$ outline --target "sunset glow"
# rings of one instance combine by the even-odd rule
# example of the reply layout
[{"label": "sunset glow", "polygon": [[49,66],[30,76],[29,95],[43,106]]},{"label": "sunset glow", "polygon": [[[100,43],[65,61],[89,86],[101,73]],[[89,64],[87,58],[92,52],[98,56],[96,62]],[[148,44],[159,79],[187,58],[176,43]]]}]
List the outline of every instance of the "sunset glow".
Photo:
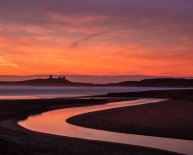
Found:
[{"label": "sunset glow", "polygon": [[144,1],[138,0],[56,0],[27,0],[19,0],[15,1],[9,0],[0,0],[0,74],[4,74],[8,75],[13,74],[18,75],[41,74],[75,74],[108,75],[138,74],[153,75],[186,76],[193,76],[193,63],[192,59],[193,55],[193,8],[193,1],[189,0],[184,1],[180,0],[148,0]]}]

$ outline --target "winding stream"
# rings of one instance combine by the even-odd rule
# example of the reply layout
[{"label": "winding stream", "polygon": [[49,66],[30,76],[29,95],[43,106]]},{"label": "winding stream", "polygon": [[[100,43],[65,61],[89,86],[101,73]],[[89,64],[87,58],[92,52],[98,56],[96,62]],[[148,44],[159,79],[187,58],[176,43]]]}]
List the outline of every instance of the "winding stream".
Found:
[{"label": "winding stream", "polygon": [[26,120],[18,122],[18,124],[25,128],[35,131],[52,134],[57,135],[72,137],[86,139],[103,141],[120,143],[125,144],[129,144],[148,147],[154,148],[176,152],[191,155],[193,154],[193,141],[189,140],[185,140],[159,137],[130,134],[119,133],[94,129],[86,128],[73,125],[66,122],[67,119],[73,116],[85,113],[90,112],[108,109],[128,106],[139,105],[150,103],[152,104],[164,100],[162,99],[140,99],[136,100],[130,101],[115,102],[102,105],[98,105],[83,107],[78,107],[68,108],[46,112],[42,114],[28,117]]}]

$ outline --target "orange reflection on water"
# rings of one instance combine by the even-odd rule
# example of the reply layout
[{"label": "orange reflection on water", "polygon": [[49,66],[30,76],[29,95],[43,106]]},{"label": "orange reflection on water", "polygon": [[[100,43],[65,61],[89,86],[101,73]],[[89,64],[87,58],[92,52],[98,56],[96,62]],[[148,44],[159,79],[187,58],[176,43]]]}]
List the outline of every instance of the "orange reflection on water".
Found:
[{"label": "orange reflection on water", "polygon": [[46,133],[64,136],[79,138],[95,140],[120,143],[136,145],[155,148],[160,149],[176,152],[187,154],[193,153],[193,141],[168,138],[155,137],[130,134],[118,133],[100,130],[86,128],[73,125],[67,123],[66,120],[71,117],[77,115],[84,113],[95,111],[108,109],[112,108],[128,106],[145,104],[150,103],[152,104],[156,102],[163,101],[163,99],[140,99],[138,100],[130,101],[116,102],[103,105],[99,105],[84,107],[67,108],[59,110],[55,110],[38,115],[30,117],[26,120],[19,122],[20,125],[31,130]]}]

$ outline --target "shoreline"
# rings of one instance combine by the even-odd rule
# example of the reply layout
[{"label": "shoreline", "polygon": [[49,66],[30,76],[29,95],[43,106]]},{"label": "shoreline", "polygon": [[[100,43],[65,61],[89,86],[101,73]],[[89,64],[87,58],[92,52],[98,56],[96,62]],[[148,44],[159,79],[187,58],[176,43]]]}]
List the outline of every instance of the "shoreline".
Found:
[{"label": "shoreline", "polygon": [[157,103],[151,104],[133,106],[117,108],[92,112],[87,113],[71,117],[66,121],[71,124],[83,127],[96,129],[108,131],[132,134],[152,136],[168,138],[182,139],[187,140],[193,140],[193,103],[188,101],[171,100],[162,101]]},{"label": "shoreline", "polygon": [[[7,155],[12,154],[26,155],[37,154],[47,154],[51,155],[68,154],[79,154],[81,155],[86,154],[90,154],[97,155],[99,150],[102,155],[111,154],[115,155],[124,154],[148,154],[152,155],[157,154],[157,155],[168,154],[178,154],[162,150],[159,150],[151,148],[147,148],[138,146],[126,145],[121,144],[104,142],[65,137],[36,132],[24,129],[17,124],[15,118],[22,117],[26,117],[34,112],[39,113],[47,111],[75,106],[86,106],[96,104],[103,104],[108,102],[107,100],[79,99],[75,99],[71,100],[67,99],[49,99],[37,100],[30,100],[4,101],[0,100],[1,111],[6,109],[8,113],[0,113],[0,155],[3,154]],[[12,120],[8,122],[1,123],[6,120]]]}]

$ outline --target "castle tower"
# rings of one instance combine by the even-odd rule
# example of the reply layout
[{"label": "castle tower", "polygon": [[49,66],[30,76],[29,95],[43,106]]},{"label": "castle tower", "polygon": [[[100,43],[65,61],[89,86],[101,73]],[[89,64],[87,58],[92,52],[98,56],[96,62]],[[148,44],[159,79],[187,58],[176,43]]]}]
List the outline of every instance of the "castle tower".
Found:
[{"label": "castle tower", "polygon": [[49,75],[49,79],[53,79],[53,76],[51,75]]},{"label": "castle tower", "polygon": [[64,76],[61,77],[63,78],[61,79],[66,80],[66,77]]}]

